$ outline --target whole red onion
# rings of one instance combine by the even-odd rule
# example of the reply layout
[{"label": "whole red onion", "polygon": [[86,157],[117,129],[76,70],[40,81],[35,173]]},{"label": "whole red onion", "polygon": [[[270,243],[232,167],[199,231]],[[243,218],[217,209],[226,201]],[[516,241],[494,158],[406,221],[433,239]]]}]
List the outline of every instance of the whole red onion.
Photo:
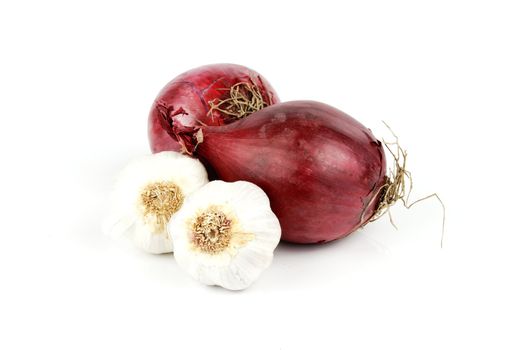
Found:
[{"label": "whole red onion", "polygon": [[283,240],[298,243],[320,243],[334,240],[346,236],[373,218],[385,180],[386,161],[382,145],[367,128],[348,115],[328,105],[311,101],[294,101],[273,105],[254,113],[248,118],[220,127],[202,127],[198,133],[194,130],[194,137],[188,139],[187,149],[195,149],[195,154],[214,169],[220,179],[227,181],[247,180],[261,187],[269,196],[272,209],[280,220]]},{"label": "whole red onion", "polygon": [[208,125],[218,126],[230,123],[239,119],[254,111],[273,104],[279,102],[277,94],[265,78],[256,72],[246,67],[232,64],[212,64],[193,69],[178,76],[168,83],[161,91],[155,100],[150,111],[148,125],[150,147],[153,153],[167,150],[176,151],[181,150],[181,137],[186,137],[186,132],[190,132],[196,126]]}]

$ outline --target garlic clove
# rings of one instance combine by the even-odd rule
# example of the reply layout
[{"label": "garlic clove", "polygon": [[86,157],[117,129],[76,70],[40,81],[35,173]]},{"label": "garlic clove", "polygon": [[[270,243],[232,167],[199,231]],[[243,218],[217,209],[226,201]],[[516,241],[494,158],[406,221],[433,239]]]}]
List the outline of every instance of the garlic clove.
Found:
[{"label": "garlic clove", "polygon": [[145,251],[155,254],[172,252],[172,246],[171,239],[167,232],[167,225],[172,215],[178,211],[188,196],[208,182],[207,174],[203,165],[196,159],[173,152],[161,152],[151,155],[140,157],[129,163],[118,175],[110,198],[110,207],[109,212],[102,226],[103,232],[113,237],[127,237],[138,247]]},{"label": "garlic clove", "polygon": [[191,195],[177,214],[170,221],[168,228],[176,253],[175,258],[180,266],[195,279],[205,284],[221,286],[228,289],[237,290],[246,288],[257,279],[270,264],[273,257],[273,252],[279,241],[281,232],[278,220],[271,210],[268,198],[262,189],[251,183],[242,181],[231,183],[220,181],[212,181]]},{"label": "garlic clove", "polygon": [[134,244],[139,248],[146,252],[153,254],[160,254],[169,253],[173,251],[172,243],[171,240],[167,234],[160,234],[158,233],[152,234],[150,227],[139,220],[135,224],[133,232],[130,237]]}]

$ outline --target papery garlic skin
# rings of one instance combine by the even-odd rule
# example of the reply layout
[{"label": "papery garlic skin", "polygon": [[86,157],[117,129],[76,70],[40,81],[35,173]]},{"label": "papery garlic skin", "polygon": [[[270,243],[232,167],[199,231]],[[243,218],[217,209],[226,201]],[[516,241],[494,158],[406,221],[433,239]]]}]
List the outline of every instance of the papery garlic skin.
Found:
[{"label": "papery garlic skin", "polygon": [[[178,212],[173,216],[168,225],[168,230],[172,238],[177,264],[197,280],[208,285],[218,285],[231,290],[241,290],[251,285],[270,264],[273,258],[273,252],[280,240],[281,230],[278,219],[271,210],[269,199],[262,189],[252,183],[241,181],[230,183],[222,181],[212,181],[191,195]],[[232,235],[223,249],[221,244],[227,240],[217,238],[218,231],[208,230],[211,238],[204,245],[198,233],[203,216],[211,219],[204,223],[209,226],[214,222],[223,225],[223,233]],[[216,241],[220,246],[216,250],[209,248],[206,244],[212,244]]]},{"label": "papery garlic skin", "polygon": [[173,251],[172,243],[166,227],[171,215],[179,210],[190,194],[199,189],[208,182],[207,172],[202,164],[197,160],[176,152],[162,152],[141,157],[128,164],[117,177],[110,199],[109,214],[103,224],[103,232],[114,237],[127,237],[138,247],[147,252],[155,254],[169,253]]}]

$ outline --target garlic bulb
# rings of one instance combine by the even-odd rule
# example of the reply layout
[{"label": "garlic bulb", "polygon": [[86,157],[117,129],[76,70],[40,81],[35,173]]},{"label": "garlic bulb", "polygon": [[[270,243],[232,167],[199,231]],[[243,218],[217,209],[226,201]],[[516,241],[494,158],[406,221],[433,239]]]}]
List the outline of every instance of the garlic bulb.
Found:
[{"label": "garlic bulb", "polygon": [[176,262],[194,278],[207,285],[218,285],[231,290],[245,289],[258,278],[262,271],[270,265],[273,257],[273,252],[279,241],[281,232],[279,221],[271,210],[269,200],[264,191],[252,183],[241,181],[230,183],[219,181],[212,181],[191,195],[177,214],[173,216],[168,225],[168,230],[172,238]]},{"label": "garlic bulb", "polygon": [[110,212],[103,225],[103,231],[112,236],[127,236],[140,248],[151,253],[158,254],[172,252],[172,243],[166,227],[172,215],[178,211],[191,193],[208,183],[207,173],[203,165],[199,161],[176,152],[163,152],[142,157],[128,164],[118,176],[110,200]]}]

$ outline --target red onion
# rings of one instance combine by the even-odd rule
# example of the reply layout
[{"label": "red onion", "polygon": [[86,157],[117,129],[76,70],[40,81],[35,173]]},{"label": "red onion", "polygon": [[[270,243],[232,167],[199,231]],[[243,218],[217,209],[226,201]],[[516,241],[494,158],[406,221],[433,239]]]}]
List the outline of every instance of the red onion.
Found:
[{"label": "red onion", "polygon": [[222,180],[228,181],[247,180],[261,187],[269,196],[272,209],[279,219],[282,229],[282,239],[297,243],[321,243],[344,237],[363,225],[374,216],[385,182],[386,159],[382,145],[367,128],[348,115],[328,105],[311,101],[295,101],[273,105],[254,113],[248,118],[220,127],[203,127],[194,132],[194,137],[188,138],[186,148],[195,150],[195,155],[211,166]]},{"label": "red onion", "polygon": [[219,126],[230,123],[266,106],[279,102],[277,95],[266,79],[256,72],[243,66],[231,64],[214,64],[200,67],[186,72],[178,76],[167,84],[158,95],[151,108],[148,125],[150,146],[152,152],[181,150],[180,138],[196,126],[207,125]]}]

